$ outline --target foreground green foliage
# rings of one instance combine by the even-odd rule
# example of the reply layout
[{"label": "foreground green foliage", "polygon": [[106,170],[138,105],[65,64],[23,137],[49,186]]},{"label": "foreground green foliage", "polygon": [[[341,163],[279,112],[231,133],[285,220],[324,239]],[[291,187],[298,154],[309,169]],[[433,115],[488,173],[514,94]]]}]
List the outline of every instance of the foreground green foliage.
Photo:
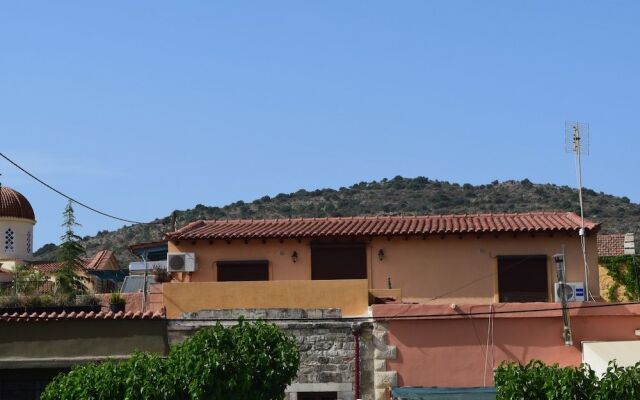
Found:
[{"label": "foreground green foliage", "polygon": [[496,371],[494,380],[497,391],[497,400],[619,400],[640,398],[640,362],[632,367],[622,368],[612,362],[603,377],[598,378],[591,368],[584,364],[579,367],[560,367],[556,364],[548,366],[539,361],[535,360],[526,365],[514,363],[503,363]]},{"label": "foreground green foliage", "polygon": [[600,256],[598,262],[607,270],[607,274],[612,278],[613,283],[608,289],[607,297],[609,301],[616,302],[621,300],[618,294],[620,288],[623,289],[625,299],[631,301],[638,301],[639,297],[638,289],[638,281],[640,278],[636,278],[636,273],[640,274],[640,265],[635,265],[633,261],[633,256],[629,255],[622,255],[618,256]]},{"label": "foreground green foliage", "polygon": [[225,328],[219,324],[215,327],[202,329],[190,338],[172,348],[167,360],[154,355],[139,353],[124,362],[109,361],[77,367],[67,374],[58,375],[46,388],[41,400],[105,400],[116,399],[139,400],[145,399],[156,400],[220,400],[224,399],[253,400],[280,400],[284,398],[284,390],[296,375],[299,363],[299,356],[295,341],[287,336],[274,325],[261,322],[248,324],[241,320],[236,326]]},{"label": "foreground green foliage", "polygon": [[[363,182],[337,189],[299,190],[293,193],[282,193],[275,196],[265,196],[250,202],[239,201],[220,207],[198,204],[194,208],[176,212],[178,227],[198,219],[255,219],[285,217],[320,217],[395,214],[432,214],[502,212],[522,212],[547,210],[576,211],[578,207],[576,190],[567,186],[547,184],[535,184],[526,179],[521,181],[493,182],[481,185],[461,184],[435,180],[424,177],[408,178],[398,177],[370,182]],[[626,197],[618,197],[584,189],[585,216],[603,224],[601,232],[632,232],[640,220],[640,205],[633,203]],[[83,238],[83,243],[90,254],[105,248],[114,250],[120,262],[134,261],[128,249],[129,244],[159,240],[163,232],[172,230],[169,216],[155,220],[159,224],[141,224],[124,227],[115,231],[100,231],[96,236]],[[49,244],[38,250],[35,255],[40,260],[49,260],[56,246]],[[194,203],[205,199],[194,199]]]}]

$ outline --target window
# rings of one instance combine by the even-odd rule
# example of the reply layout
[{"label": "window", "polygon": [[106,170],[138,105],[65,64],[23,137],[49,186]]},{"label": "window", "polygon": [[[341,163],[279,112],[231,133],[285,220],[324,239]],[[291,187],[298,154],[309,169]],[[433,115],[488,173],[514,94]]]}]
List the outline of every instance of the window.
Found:
[{"label": "window", "polygon": [[366,247],[364,243],[318,242],[311,244],[312,279],[317,280],[350,279],[367,279],[367,268]]},{"label": "window", "polygon": [[498,256],[498,280],[499,302],[544,302],[548,301],[548,287],[547,264],[546,256],[542,255],[532,255],[528,256]]},{"label": "window", "polygon": [[297,395],[298,400],[337,400],[337,392],[298,392]]},{"label": "window", "polygon": [[14,236],[14,231],[10,228],[8,229],[7,229],[5,233],[4,248],[4,252],[8,254],[16,252],[15,251]]},{"label": "window", "polygon": [[30,232],[28,232],[26,242],[27,254],[31,254],[32,252],[32,233]]},{"label": "window", "polygon": [[217,261],[217,280],[221,282],[228,281],[265,281],[269,280],[269,265],[268,260],[242,260],[238,261]]}]

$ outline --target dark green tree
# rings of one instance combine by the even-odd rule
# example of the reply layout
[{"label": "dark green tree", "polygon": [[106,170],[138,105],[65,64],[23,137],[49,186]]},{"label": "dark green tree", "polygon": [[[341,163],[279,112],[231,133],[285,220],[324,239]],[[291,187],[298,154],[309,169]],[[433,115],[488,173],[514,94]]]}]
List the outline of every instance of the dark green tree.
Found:
[{"label": "dark green tree", "polygon": [[139,353],[122,362],[109,361],[76,366],[68,373],[58,375],[46,388],[40,400],[75,400],[82,399],[105,400],[118,399],[141,400],[281,400],[285,398],[285,388],[296,376],[299,364],[299,354],[295,339],[288,336],[275,325],[262,322],[248,323],[241,320],[234,327],[224,327],[219,324],[201,329],[191,337],[171,349],[169,356],[165,359],[153,354]]},{"label": "dark green tree", "polygon": [[61,238],[62,242],[58,249],[57,259],[63,266],[55,273],[57,293],[69,297],[85,293],[86,289],[82,278],[78,273],[84,266],[85,249],[81,243],[81,238],[75,233],[74,228],[81,225],[76,222],[72,201],[69,201],[63,212],[64,222],[62,225],[65,229],[65,233]]}]

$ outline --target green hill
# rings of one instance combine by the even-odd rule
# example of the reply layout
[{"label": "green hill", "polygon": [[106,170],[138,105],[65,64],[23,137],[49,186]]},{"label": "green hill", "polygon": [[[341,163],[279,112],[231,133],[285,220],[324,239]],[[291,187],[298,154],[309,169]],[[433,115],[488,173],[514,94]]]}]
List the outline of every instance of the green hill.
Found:
[{"label": "green hill", "polygon": [[[577,191],[569,187],[550,184],[533,184],[529,180],[500,182],[496,181],[485,185],[460,184],[434,180],[423,177],[405,178],[399,176],[392,179],[359,183],[352,186],[335,189],[302,190],[287,194],[282,193],[272,197],[266,196],[249,203],[240,201],[221,207],[214,207],[198,204],[192,209],[175,212],[178,228],[197,219],[246,219],[372,215],[423,214],[455,214],[495,212],[558,211],[578,211]],[[631,203],[627,197],[619,197],[584,189],[585,214],[587,218],[602,223],[602,232],[631,232],[640,221],[640,204]],[[159,240],[164,232],[171,230],[171,217],[154,220],[155,224],[126,226],[115,231],[100,231],[96,236],[83,238],[89,255],[101,249],[112,249],[123,263],[134,259],[127,249],[130,244]],[[35,253],[39,260],[55,259],[55,246],[48,244]]]}]

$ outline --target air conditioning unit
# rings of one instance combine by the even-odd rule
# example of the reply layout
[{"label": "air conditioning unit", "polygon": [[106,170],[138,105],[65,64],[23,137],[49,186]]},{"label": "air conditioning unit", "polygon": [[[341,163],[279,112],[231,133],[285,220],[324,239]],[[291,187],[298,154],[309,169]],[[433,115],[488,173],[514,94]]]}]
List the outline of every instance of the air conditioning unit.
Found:
[{"label": "air conditioning unit", "polygon": [[195,253],[167,253],[167,268],[168,272],[192,272],[197,269],[195,257]]},{"label": "air conditioning unit", "polygon": [[566,294],[567,301],[572,302],[581,301],[585,301],[585,290],[583,282],[568,282],[561,285],[555,282],[554,289],[554,296],[555,302],[561,302],[562,298],[562,290],[564,290]]}]

